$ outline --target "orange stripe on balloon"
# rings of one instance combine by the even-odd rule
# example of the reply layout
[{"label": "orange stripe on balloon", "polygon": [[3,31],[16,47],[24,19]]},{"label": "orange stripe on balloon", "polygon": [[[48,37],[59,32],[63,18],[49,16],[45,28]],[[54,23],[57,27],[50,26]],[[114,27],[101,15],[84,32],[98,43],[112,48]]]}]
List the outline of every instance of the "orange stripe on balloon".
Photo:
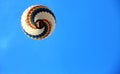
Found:
[{"label": "orange stripe on balloon", "polygon": [[31,28],[35,29],[37,28],[33,25],[32,24],[30,18],[33,11],[38,8],[48,8],[44,6],[36,6],[32,8],[31,8],[28,13],[27,18],[26,20],[28,24]]},{"label": "orange stripe on balloon", "polygon": [[42,20],[47,23],[48,29],[47,33],[41,38],[44,38],[46,37],[50,34],[51,30],[51,25],[49,21],[45,19]]}]

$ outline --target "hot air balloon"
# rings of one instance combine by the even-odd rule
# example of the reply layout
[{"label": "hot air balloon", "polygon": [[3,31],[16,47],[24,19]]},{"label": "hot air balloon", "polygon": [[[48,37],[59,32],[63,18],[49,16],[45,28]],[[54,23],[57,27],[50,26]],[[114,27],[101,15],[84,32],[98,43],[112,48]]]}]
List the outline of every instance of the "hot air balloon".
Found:
[{"label": "hot air balloon", "polygon": [[56,19],[54,14],[53,13],[48,7],[41,5],[35,5],[28,7],[23,13],[21,17],[21,23],[23,30],[27,36],[35,40],[41,40],[48,37],[50,35],[52,35],[50,34],[54,31],[56,23]]}]

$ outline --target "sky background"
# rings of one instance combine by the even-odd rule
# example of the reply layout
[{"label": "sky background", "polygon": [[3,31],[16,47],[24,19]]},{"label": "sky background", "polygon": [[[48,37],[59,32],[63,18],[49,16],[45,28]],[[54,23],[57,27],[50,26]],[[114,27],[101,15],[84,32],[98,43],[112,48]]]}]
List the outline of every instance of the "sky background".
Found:
[{"label": "sky background", "polygon": [[[0,55],[0,74],[120,74],[120,1],[118,0],[0,0]],[[46,6],[50,8],[54,13],[56,17],[57,21],[55,31],[46,39],[38,41],[28,38],[24,33],[21,26],[20,19],[21,21],[21,16],[24,10],[30,6],[36,4],[41,4]]]}]

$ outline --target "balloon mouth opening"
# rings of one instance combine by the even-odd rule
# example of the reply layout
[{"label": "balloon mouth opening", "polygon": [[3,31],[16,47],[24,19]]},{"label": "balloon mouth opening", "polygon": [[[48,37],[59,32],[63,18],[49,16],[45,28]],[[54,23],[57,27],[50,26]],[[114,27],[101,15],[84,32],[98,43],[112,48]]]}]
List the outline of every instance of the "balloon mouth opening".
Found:
[{"label": "balloon mouth opening", "polygon": [[35,23],[35,27],[38,29],[42,29],[45,25],[44,21],[42,20],[37,20]]}]

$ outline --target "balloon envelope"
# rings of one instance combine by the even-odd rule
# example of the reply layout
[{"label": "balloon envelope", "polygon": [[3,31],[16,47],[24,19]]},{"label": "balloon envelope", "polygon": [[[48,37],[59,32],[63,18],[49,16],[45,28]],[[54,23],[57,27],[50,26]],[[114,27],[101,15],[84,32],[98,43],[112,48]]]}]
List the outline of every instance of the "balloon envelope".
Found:
[{"label": "balloon envelope", "polygon": [[23,13],[21,19],[21,24],[24,31],[26,35],[35,40],[40,40],[46,38],[54,31],[56,23],[56,19],[53,13],[50,9],[45,6],[39,5],[35,5],[28,7]]}]

